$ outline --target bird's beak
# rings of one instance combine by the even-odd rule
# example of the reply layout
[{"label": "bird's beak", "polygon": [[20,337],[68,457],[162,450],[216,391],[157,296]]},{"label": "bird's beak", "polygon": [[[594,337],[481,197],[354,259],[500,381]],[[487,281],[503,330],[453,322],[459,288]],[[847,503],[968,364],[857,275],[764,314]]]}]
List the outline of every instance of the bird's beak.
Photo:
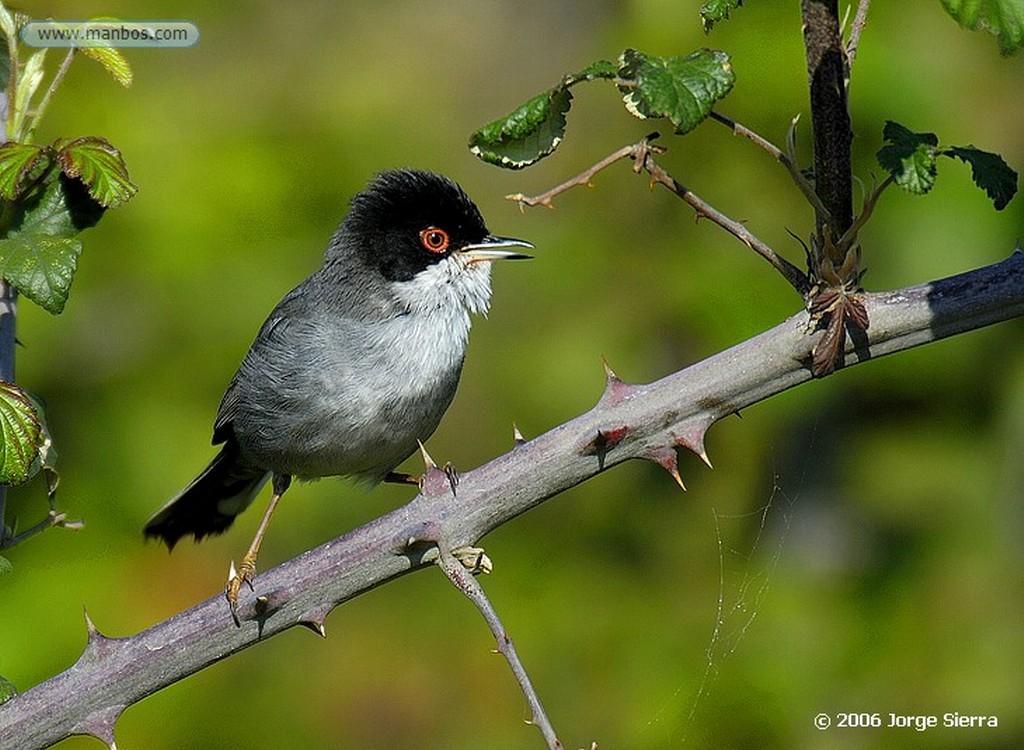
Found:
[{"label": "bird's beak", "polygon": [[468,263],[506,259],[531,259],[531,255],[506,249],[517,247],[533,249],[533,245],[527,241],[511,238],[488,235],[482,241],[468,245],[457,251],[458,255],[465,259]]}]

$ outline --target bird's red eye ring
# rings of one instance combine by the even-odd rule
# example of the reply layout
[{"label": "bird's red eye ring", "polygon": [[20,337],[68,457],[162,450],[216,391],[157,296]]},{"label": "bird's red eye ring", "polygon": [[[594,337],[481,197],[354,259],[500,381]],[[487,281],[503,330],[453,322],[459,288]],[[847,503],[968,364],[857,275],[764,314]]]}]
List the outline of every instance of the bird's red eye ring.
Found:
[{"label": "bird's red eye ring", "polygon": [[444,252],[448,249],[450,241],[449,235],[445,230],[435,227],[430,227],[421,231],[419,235],[420,240],[423,247],[430,252],[439,254]]}]

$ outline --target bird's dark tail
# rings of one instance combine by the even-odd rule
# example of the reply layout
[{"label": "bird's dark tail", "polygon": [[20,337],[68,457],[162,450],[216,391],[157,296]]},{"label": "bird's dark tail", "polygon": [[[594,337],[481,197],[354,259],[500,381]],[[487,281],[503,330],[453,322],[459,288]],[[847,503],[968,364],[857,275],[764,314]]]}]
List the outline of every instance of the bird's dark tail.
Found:
[{"label": "bird's dark tail", "polygon": [[246,466],[238,462],[238,450],[233,440],[229,440],[202,473],[151,517],[143,529],[146,538],[158,538],[164,541],[170,550],[183,537],[190,534],[198,541],[206,536],[222,533],[232,524],[236,516],[249,506],[271,474]]}]

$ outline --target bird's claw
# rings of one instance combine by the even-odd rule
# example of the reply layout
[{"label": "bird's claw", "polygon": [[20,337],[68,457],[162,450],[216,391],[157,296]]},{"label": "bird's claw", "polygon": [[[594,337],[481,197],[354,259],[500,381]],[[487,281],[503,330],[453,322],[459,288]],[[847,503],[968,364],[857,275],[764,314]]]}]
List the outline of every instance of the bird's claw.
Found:
[{"label": "bird's claw", "polygon": [[238,627],[241,623],[238,614],[238,597],[243,583],[248,585],[250,590],[254,591],[253,581],[256,573],[255,560],[246,555],[243,559],[239,569],[235,567],[234,561],[231,562],[228,579],[225,588],[225,597],[228,602],[233,620]]}]

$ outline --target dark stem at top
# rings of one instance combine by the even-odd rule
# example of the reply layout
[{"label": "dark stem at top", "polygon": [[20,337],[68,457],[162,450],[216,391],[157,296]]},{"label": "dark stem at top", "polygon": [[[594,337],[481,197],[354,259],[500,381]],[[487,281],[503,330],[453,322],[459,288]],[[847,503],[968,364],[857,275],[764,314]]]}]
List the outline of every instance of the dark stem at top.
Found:
[{"label": "dark stem at top", "polygon": [[840,32],[837,0],[802,0],[803,29],[809,80],[814,149],[814,168],[816,192],[830,215],[817,217],[817,228],[820,235],[824,224],[828,224],[831,236],[838,239],[853,222],[851,162],[852,131],[847,103],[846,73],[847,69],[845,52]]}]

